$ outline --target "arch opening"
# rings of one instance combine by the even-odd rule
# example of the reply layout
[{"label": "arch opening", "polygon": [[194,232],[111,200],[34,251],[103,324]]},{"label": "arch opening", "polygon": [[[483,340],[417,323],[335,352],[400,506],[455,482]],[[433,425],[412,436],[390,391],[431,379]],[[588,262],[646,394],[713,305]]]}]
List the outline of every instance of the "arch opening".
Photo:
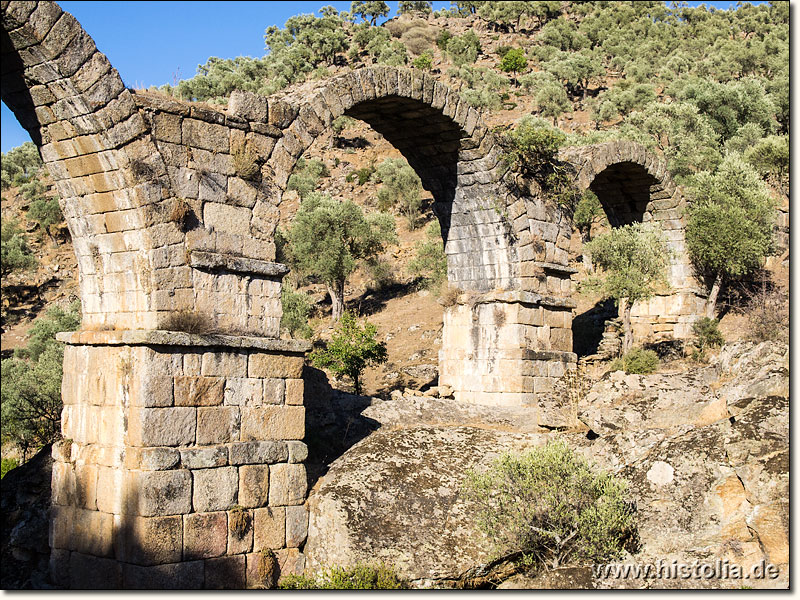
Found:
[{"label": "arch opening", "polygon": [[609,166],[596,176],[588,188],[597,195],[612,228],[643,221],[650,220],[648,213],[652,193],[660,188],[657,179],[640,165],[632,162],[621,162]]}]

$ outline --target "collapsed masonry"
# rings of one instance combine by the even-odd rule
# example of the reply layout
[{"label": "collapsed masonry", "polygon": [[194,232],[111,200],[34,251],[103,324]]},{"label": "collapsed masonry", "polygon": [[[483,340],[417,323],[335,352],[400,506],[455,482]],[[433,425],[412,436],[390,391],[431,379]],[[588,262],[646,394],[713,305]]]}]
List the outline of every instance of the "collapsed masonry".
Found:
[{"label": "collapsed masonry", "polygon": [[[477,112],[443,84],[416,70],[374,67],[348,73],[297,94],[273,99],[237,91],[223,110],[129,89],[77,21],[52,2],[2,2],[2,97],[34,140],[56,185],[78,260],[83,317],[82,331],[60,336],[65,343],[62,428],[65,440],[55,447],[53,472],[52,571],[55,582],[66,587],[243,587],[263,584],[273,549],[281,573],[301,571],[307,529],[302,362],[308,345],[279,339],[281,281],[288,268],[275,262],[274,236],[282,194],[296,161],[340,114],[366,121],[404,155],[433,196],[444,239],[450,284],[462,292],[445,312],[439,383],[451,387],[457,401],[497,405],[526,405],[536,415],[536,396],[573,367],[571,287],[567,248],[572,228],[569,213],[545,200],[537,181],[515,181],[501,161],[501,152]],[[636,324],[653,334],[683,336],[703,301],[693,290],[683,247],[682,200],[661,162],[633,143],[616,143],[576,150],[564,157],[575,165],[579,185],[592,187],[621,223],[637,218],[663,221],[675,250],[671,292],[635,309]]]}]

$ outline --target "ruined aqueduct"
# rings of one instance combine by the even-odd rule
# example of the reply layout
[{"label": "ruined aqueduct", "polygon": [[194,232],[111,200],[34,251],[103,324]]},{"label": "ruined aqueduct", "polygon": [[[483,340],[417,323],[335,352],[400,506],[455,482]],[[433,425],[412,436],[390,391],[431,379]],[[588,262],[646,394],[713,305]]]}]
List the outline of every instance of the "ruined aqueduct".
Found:
[{"label": "ruined aqueduct", "polygon": [[[544,199],[537,182],[514,180],[502,164],[500,151],[478,113],[452,91],[421,71],[383,67],[364,68],[326,81],[313,91],[274,99],[237,91],[224,111],[129,89],[76,20],[52,2],[2,2],[2,98],[33,138],[56,185],[78,260],[83,317],[82,330],[65,335],[63,440],[54,446],[51,572],[55,583],[69,587],[243,587],[256,582],[263,549],[274,549],[282,572],[302,571],[307,533],[303,364],[307,343],[279,339],[281,281],[288,268],[275,262],[274,236],[282,195],[295,162],[340,114],[366,121],[404,155],[433,195],[444,238],[450,283],[464,292],[445,310],[439,381],[454,388],[457,401],[528,406],[536,418],[536,396],[576,364],[572,348],[572,299],[567,247],[572,228],[569,214]],[[649,219],[662,222],[675,254],[667,292],[633,308],[638,334],[684,337],[704,303],[693,282],[683,247],[682,199],[661,161],[633,143],[611,143],[562,151],[561,158],[574,165],[578,186],[596,191],[613,225]],[[185,323],[198,316],[221,334],[187,334]]]}]

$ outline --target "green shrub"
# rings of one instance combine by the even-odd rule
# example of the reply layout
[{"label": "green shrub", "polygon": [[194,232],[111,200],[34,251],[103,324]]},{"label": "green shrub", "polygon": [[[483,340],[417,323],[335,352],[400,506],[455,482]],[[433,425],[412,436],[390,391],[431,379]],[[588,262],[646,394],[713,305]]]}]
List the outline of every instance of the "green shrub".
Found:
[{"label": "green shrub", "polygon": [[709,347],[717,347],[722,345],[725,341],[719,329],[719,320],[703,317],[693,324],[693,332],[697,339],[698,346],[701,351]]},{"label": "green shrub", "polygon": [[305,199],[308,195],[316,189],[319,179],[330,175],[328,168],[323,162],[317,159],[307,160],[301,157],[297,162],[294,171],[290,177],[287,184],[287,190],[293,190],[297,191],[301,199]]},{"label": "green shrub", "polygon": [[392,264],[387,260],[380,258],[374,258],[365,262],[370,280],[369,288],[373,290],[381,290],[386,288],[395,283],[396,281]]},{"label": "green shrub", "polygon": [[628,484],[625,480],[595,469],[584,457],[574,452],[562,441],[555,441],[521,455],[506,454],[497,459],[485,473],[468,472],[464,490],[467,498],[477,504],[476,525],[492,541],[494,553],[499,556],[521,553],[553,568],[573,562],[604,562],[620,558],[625,550],[631,548],[636,538],[634,510],[627,497]]},{"label": "green shrub", "polygon": [[57,332],[76,329],[80,322],[79,303],[74,303],[67,312],[57,307],[50,309],[45,317],[37,320],[30,334],[31,340],[26,349],[18,349],[13,358],[2,360],[2,384],[0,388],[0,407],[2,419],[2,442],[14,445],[21,451],[23,463],[31,452],[59,438],[62,405],[61,396],[62,365],[64,352],[63,345],[54,339]]},{"label": "green shrub", "polygon": [[419,56],[415,59],[412,62],[413,67],[423,70],[429,71],[432,67],[433,63],[433,56],[429,51],[425,51]]},{"label": "green shrub", "polygon": [[29,207],[28,214],[28,218],[35,222],[39,225],[41,232],[46,234],[52,238],[51,227],[59,224],[63,222],[64,218],[57,199],[53,197],[48,197],[42,196],[32,201]]},{"label": "green shrub", "polygon": [[282,308],[281,327],[286,329],[292,338],[299,336],[306,339],[310,338],[313,332],[308,323],[309,317],[312,310],[312,306],[307,294],[290,289],[289,285],[284,285],[282,291],[281,300]]},{"label": "green shrub", "polygon": [[435,220],[426,228],[426,241],[416,243],[416,256],[408,265],[409,272],[413,275],[422,278],[425,287],[438,295],[442,286],[447,280],[447,259],[444,249],[439,221]]},{"label": "green shrub", "polygon": [[324,570],[315,577],[303,575],[291,575],[283,578],[279,585],[279,589],[314,589],[337,590],[376,589],[405,589],[407,585],[392,568],[382,564],[376,566],[361,564],[359,563],[352,567],[331,567]]},{"label": "green shrub", "polygon": [[653,351],[640,348],[633,348],[623,356],[612,361],[610,366],[610,370],[623,370],[629,374],[648,374],[654,372],[659,366],[659,362],[658,355]]},{"label": "green shrub", "polygon": [[4,478],[7,473],[11,470],[19,466],[18,460],[14,458],[3,458],[0,462],[0,479]]},{"label": "green shrub", "polygon": [[26,236],[15,220],[11,219],[3,219],[0,236],[0,274],[4,278],[15,271],[32,269],[36,266],[38,262],[28,246]]},{"label": "green shrub", "polygon": [[377,329],[375,325],[368,322],[361,326],[352,312],[345,311],[338,323],[330,341],[325,348],[320,348],[313,350],[309,357],[314,365],[320,368],[328,368],[338,376],[344,375],[349,377],[353,380],[356,395],[361,395],[360,377],[367,366],[381,364],[387,361],[387,351],[385,342],[377,342]]},{"label": "green shrub", "polygon": [[450,39],[453,37],[449,30],[445,29],[442,29],[436,41],[438,48],[443,51],[447,51],[447,45]]}]

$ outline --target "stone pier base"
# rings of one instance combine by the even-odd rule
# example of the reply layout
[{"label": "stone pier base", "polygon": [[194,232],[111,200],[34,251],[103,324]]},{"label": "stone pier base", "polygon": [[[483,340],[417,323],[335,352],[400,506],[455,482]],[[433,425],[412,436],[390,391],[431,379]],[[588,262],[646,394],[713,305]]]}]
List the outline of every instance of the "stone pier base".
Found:
[{"label": "stone pier base", "polygon": [[307,535],[306,485],[302,370],[306,343],[221,335],[195,335],[163,331],[86,331],[58,335],[65,343],[62,429],[64,439],[53,448],[51,544],[51,574],[55,584],[72,589],[103,588],[238,588],[266,586],[281,574],[303,571],[304,558],[299,550]]},{"label": "stone pier base", "polygon": [[479,294],[464,293],[458,296],[455,305],[445,308],[443,342],[439,357],[440,371],[439,384],[452,387],[457,401],[498,406],[529,406],[533,409],[537,404],[537,394],[551,391],[555,381],[576,366],[576,356],[572,351],[572,304],[569,300],[545,297],[535,293],[514,291]]},{"label": "stone pier base", "polygon": [[687,339],[692,337],[692,325],[704,314],[707,298],[694,290],[688,289],[680,289],[668,294],[654,296],[646,301],[641,301],[634,304],[631,311],[631,324],[636,345],[645,341],[656,342],[672,339]]}]

